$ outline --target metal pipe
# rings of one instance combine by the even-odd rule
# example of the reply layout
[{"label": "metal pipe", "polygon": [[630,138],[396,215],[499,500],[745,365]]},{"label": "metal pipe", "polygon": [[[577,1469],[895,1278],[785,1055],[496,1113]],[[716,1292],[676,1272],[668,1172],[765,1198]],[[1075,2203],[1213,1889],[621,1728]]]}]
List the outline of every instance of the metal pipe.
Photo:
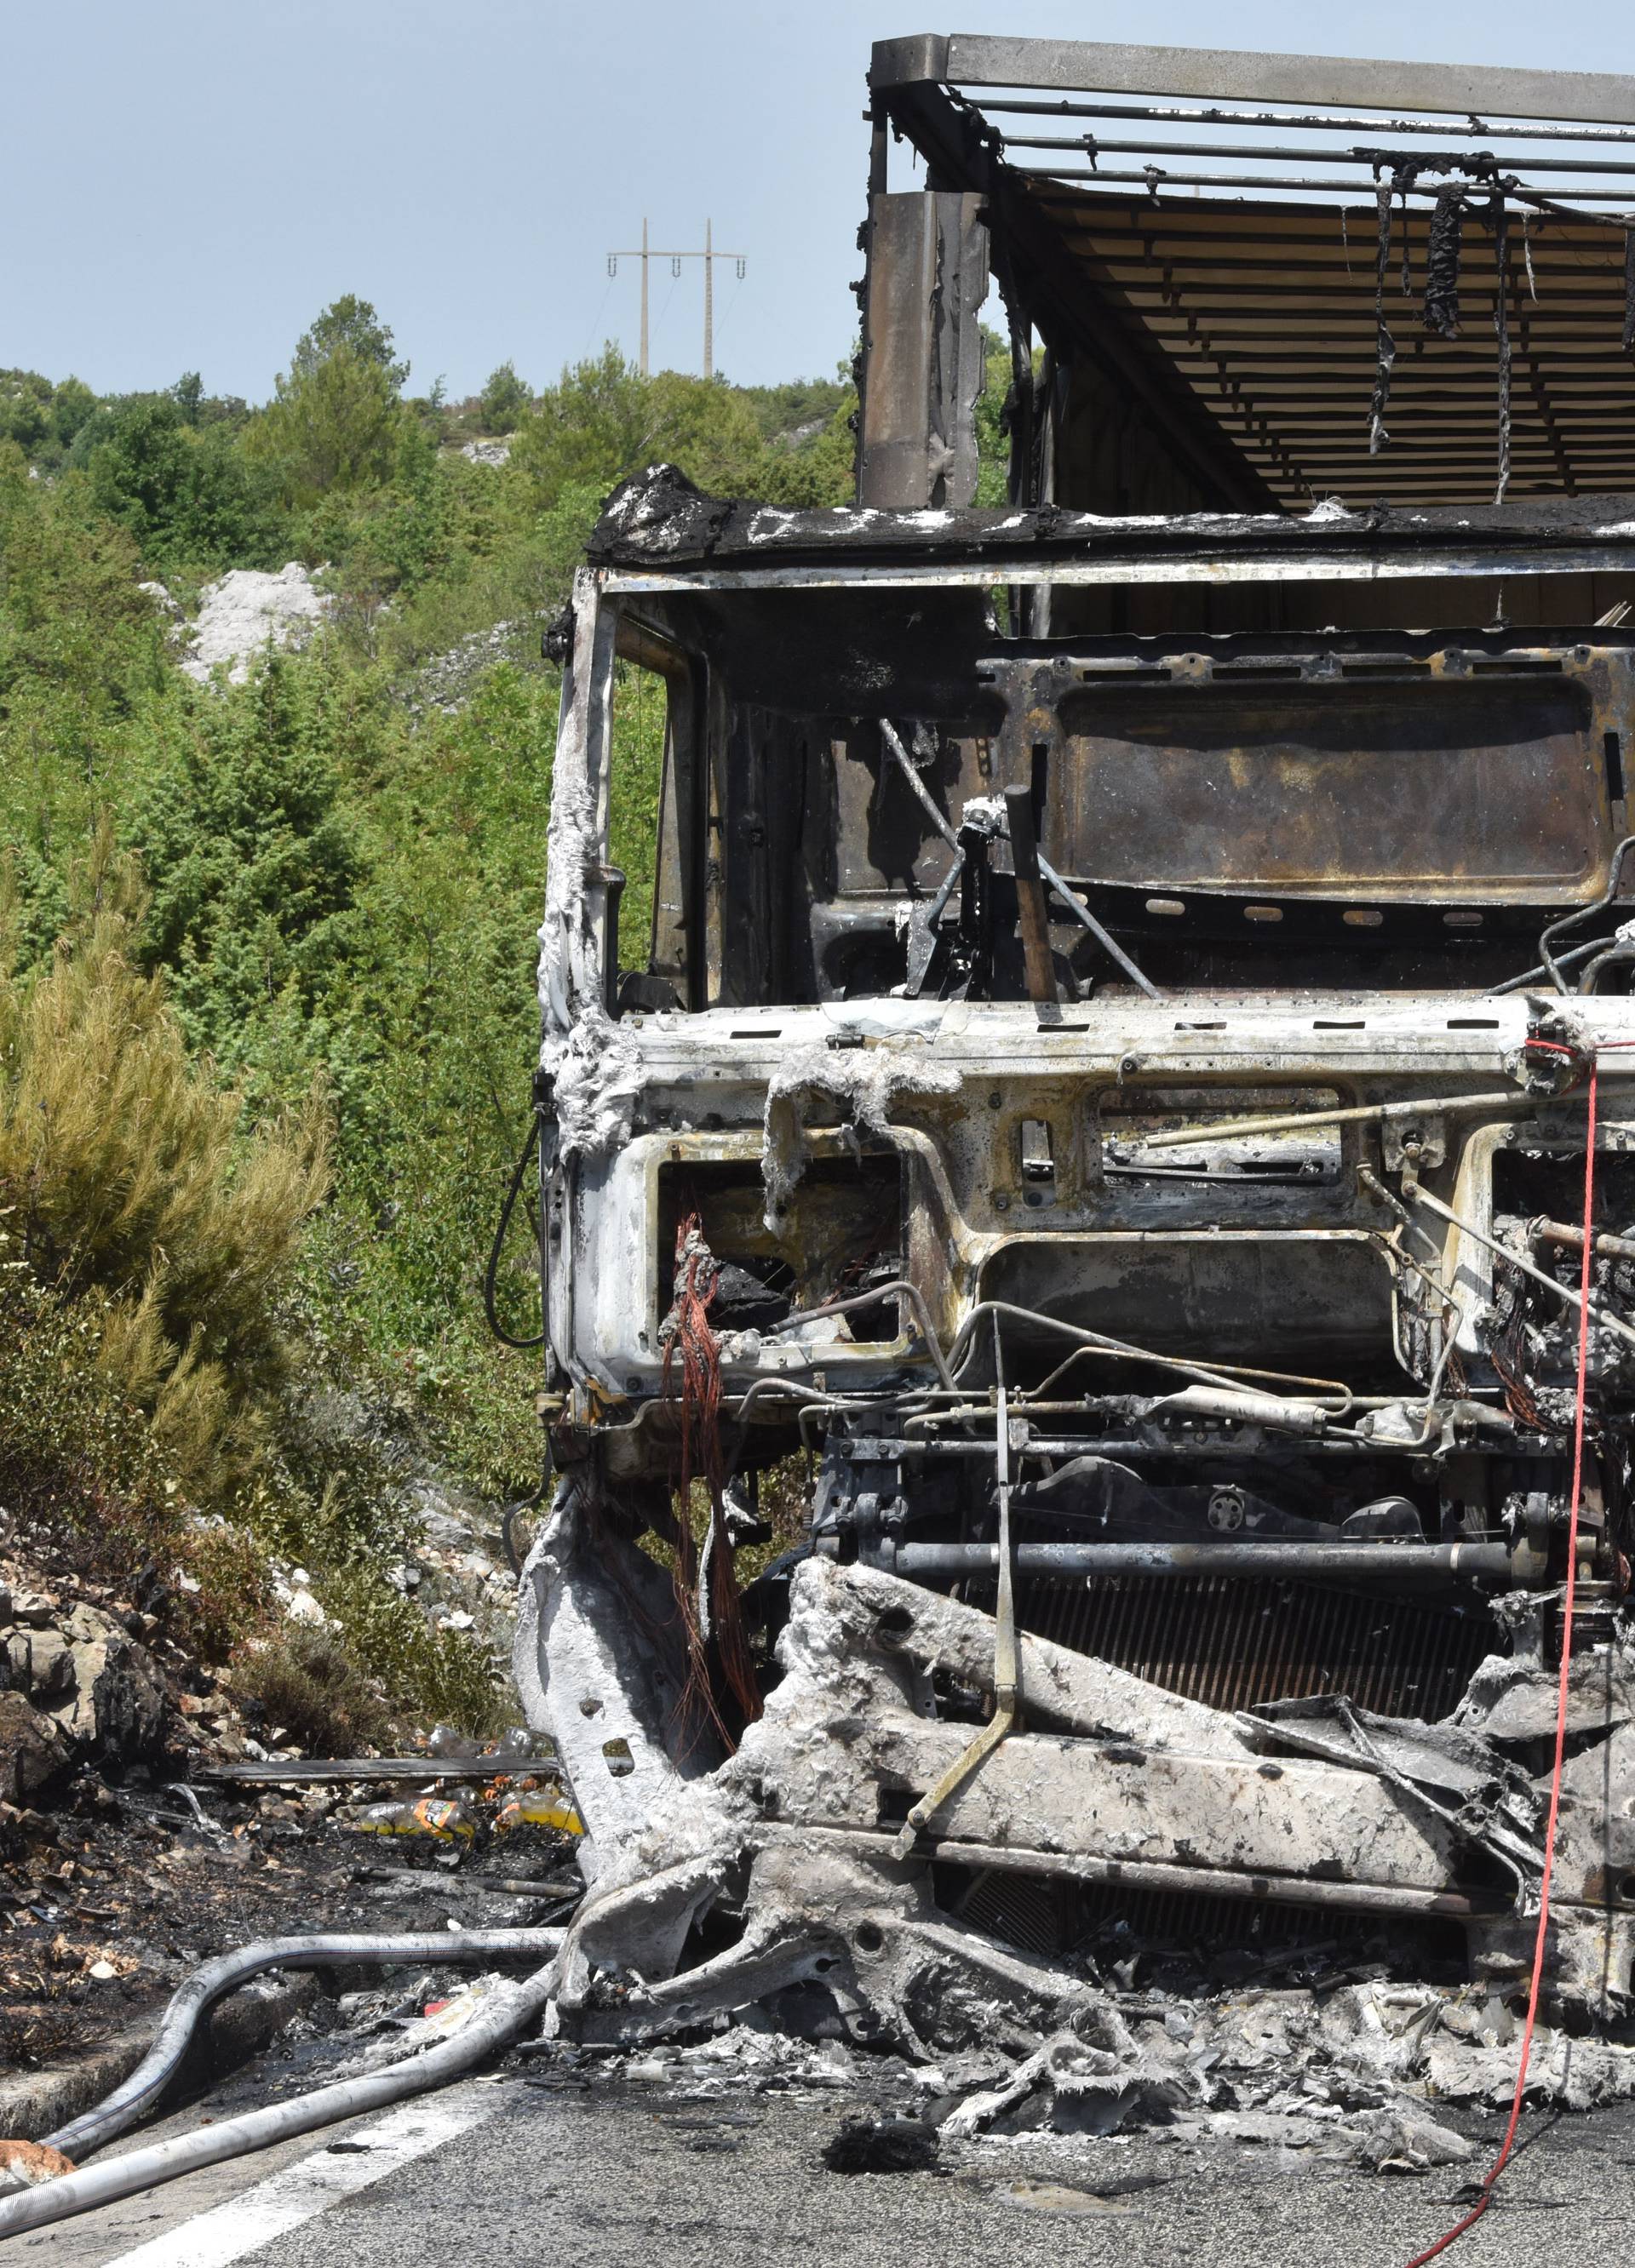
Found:
[{"label": "metal pipe", "polygon": [[1510,1902],[1498,1896],[1485,1898],[1452,1890],[1437,1891],[1415,1886],[1335,1881],[1304,1874],[1296,1876],[1237,1873],[1160,1861],[1134,1861],[940,1839],[931,1847],[930,1857],[967,1866],[1106,1883],[1121,1888],[1208,1895],[1365,1913],[1444,1915],[1463,1919],[1483,1913],[1508,1911]]},{"label": "metal pipe", "polygon": [[[1485,997],[1497,997],[1521,990],[1551,972],[1542,961],[1516,976],[1488,988]],[[1585,961],[1605,946],[1608,940],[1597,938],[1568,948],[1554,957],[1557,968],[1563,969]]]},{"label": "metal pipe", "polygon": [[[227,2119],[68,2174],[0,2201],[0,2238],[41,2228],[130,2196],[193,2171],[379,2108],[458,2079],[507,2043],[543,2012],[556,1987],[559,1964],[554,1957],[523,1981],[502,1986],[453,2036],[404,2061],[234,2118]],[[444,1957],[447,1958],[453,1933],[446,1933]],[[560,1932],[533,1933],[559,1940]]]},{"label": "metal pipe", "polygon": [[[1069,1459],[1085,1455],[1105,1457],[1219,1458],[1223,1449],[1238,1447],[1238,1436],[1183,1433],[1167,1437],[1155,1430],[1141,1436],[1050,1436],[1029,1433],[1026,1454],[1041,1459]],[[989,1458],[995,1454],[991,1440],[946,1438],[917,1432],[913,1435],[867,1437],[871,1449],[882,1462],[913,1456]],[[1368,1441],[1351,1431],[1316,1437],[1298,1436],[1300,1461],[1321,1457],[1394,1454],[1410,1445],[1389,1440]],[[904,1421],[911,1425],[929,1422],[923,1417]]]},{"label": "metal pipe", "polygon": [[1626,940],[1605,946],[1586,966],[1580,979],[1579,990],[1581,995],[1592,995],[1595,993],[1601,972],[1609,966],[1627,966],[1635,961],[1635,942]]},{"label": "metal pipe", "polygon": [[[1012,1551],[1017,1575],[1187,1577],[1196,1575],[1321,1577],[1447,1578],[1508,1584],[1513,1579],[1510,1550],[1504,1543],[1463,1543],[1430,1544],[1215,1542],[1210,1543],[1020,1543]],[[996,1543],[887,1543],[877,1564],[903,1578],[973,1576],[996,1572],[1000,1547]]]},{"label": "metal pipe", "polygon": [[134,2125],[160,2098],[185,2055],[201,2019],[214,2003],[256,1975],[273,1968],[300,1970],[352,1965],[392,1965],[431,1962],[464,1965],[556,1950],[563,1932],[524,1928],[474,1932],[437,1931],[385,1936],[369,1933],[328,1934],[261,1940],[203,1963],[178,1988],[163,2013],[148,2053],[128,2078],[96,2107],[41,2139],[46,2145],[74,2158],[88,2155]]},{"label": "metal pipe", "polygon": [[[1540,1217],[1528,1224],[1528,1241],[1552,1245],[1581,1253],[1584,1246],[1583,1228]],[[1594,1250],[1599,1256],[1624,1260],[1635,1260],[1635,1239],[1599,1232],[1594,1241]]]},{"label": "metal pipe", "polygon": [[1609,860],[1608,880],[1599,898],[1592,905],[1577,907],[1546,926],[1539,937],[1537,947],[1541,961],[1550,973],[1557,991],[1565,996],[1569,990],[1562,976],[1560,958],[1552,952],[1553,942],[1572,927],[1610,906],[1619,895],[1624,857],[1635,845],[1635,836],[1624,836],[1615,847]]},{"label": "metal pipe", "polygon": [[359,1759],[248,1759],[198,1767],[198,1780],[231,1786],[391,1784],[433,1785],[442,1781],[472,1783],[538,1776],[554,1778],[561,1774],[554,1754],[524,1757],[479,1755],[468,1757],[390,1757]]},{"label": "metal pipe", "polygon": [[1199,1126],[1173,1128],[1142,1136],[1139,1145],[1144,1151],[1190,1145],[1207,1141],[1276,1134],[1286,1130],[1351,1123],[1393,1123],[1454,1111],[1530,1112],[1536,1108],[1536,1098],[1512,1089],[1500,1093],[1409,1100],[1241,1119],[1226,1119]]},{"label": "metal pipe", "polygon": [[[961,1325],[950,1352],[949,1362],[957,1366],[967,1353],[977,1323],[987,1314],[1004,1317],[1066,1337],[1084,1349],[1098,1351],[1114,1359],[1144,1361],[1204,1383],[1235,1392],[1248,1378],[1262,1385],[1309,1386],[1320,1382],[1302,1376],[1226,1366],[1212,1367],[1159,1353],[1047,1314],[1010,1302],[983,1300],[971,1308]],[[1343,1384],[1336,1390],[1348,1394]]]},{"label": "metal pipe", "polygon": [[906,1300],[911,1307],[942,1384],[951,1391],[959,1391],[932,1322],[924,1299],[917,1287],[903,1279],[894,1279],[865,1293],[794,1313],[778,1323],[760,1327],[762,1338],[773,1338],[811,1322],[876,1305],[882,1300],[895,1294]]}]

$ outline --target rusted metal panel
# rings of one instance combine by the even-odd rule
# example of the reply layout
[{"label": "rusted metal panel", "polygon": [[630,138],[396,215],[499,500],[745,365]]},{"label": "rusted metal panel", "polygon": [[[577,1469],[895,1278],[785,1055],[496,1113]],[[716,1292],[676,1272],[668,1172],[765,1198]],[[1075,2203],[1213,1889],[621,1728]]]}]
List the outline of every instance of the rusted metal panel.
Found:
[{"label": "rusted metal panel", "polygon": [[975,407],[984,379],[979,314],[988,286],[987,227],[982,201],[976,195],[927,191],[877,195],[870,200],[858,495],[863,504],[902,509],[968,505],[975,497],[977,475]]}]

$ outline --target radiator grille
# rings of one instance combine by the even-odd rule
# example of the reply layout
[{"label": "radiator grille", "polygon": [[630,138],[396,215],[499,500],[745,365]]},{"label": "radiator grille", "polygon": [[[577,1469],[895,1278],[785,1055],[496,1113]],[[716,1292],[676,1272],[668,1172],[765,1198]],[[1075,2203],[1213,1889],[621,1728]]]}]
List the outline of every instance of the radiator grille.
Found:
[{"label": "radiator grille", "polygon": [[1043,1959],[1086,1953],[1099,1962],[1135,1953],[1189,1956],[1205,1962],[1232,1952],[1262,1956],[1324,1949],[1343,1959],[1361,1958],[1388,1933],[1392,1961],[1400,1971],[1413,1971],[1439,1960],[1462,1965],[1464,1942],[1458,1925],[1372,1918],[1247,1899],[1034,1878],[991,1868],[973,1874],[951,1903],[950,1911],[983,1933]]},{"label": "radiator grille", "polygon": [[1115,1664],[1165,1689],[1226,1711],[1278,1699],[1338,1692],[1378,1713],[1439,1719],[1452,1712],[1482,1657],[1504,1647],[1503,1633],[1484,1605],[1448,1609],[1292,1581],[1201,1577],[1148,1580],[1112,1576],[1079,1584],[1035,1582],[1019,1589],[1019,1619],[1032,1632]]}]

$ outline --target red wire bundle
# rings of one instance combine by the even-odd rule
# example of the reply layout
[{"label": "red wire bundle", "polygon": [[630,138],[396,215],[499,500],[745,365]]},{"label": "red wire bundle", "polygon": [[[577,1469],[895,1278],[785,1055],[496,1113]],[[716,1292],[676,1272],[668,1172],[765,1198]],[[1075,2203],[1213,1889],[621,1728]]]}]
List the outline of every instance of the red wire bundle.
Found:
[{"label": "red wire bundle", "polygon": [[[1582,1487],[1591,1287],[1594,1234],[1593,1216],[1598,1096],[1596,1061],[1592,1054],[1588,1073],[1583,1210],[1583,1248],[1575,1394],[1572,1474],[1567,1547],[1567,1570],[1563,1599],[1556,1726],[1538,1918],[1521,2056],[1506,2129],[1498,2154],[1482,2182],[1479,2198],[1462,2219],[1408,2264],[1408,2268],[1424,2268],[1483,2217],[1491,2202],[1495,2186],[1513,2153],[1521,2111],[1540,2000],[1550,1913],[1550,1897],[1568,1706],[1577,1563],[1577,1544]],[[1558,1043],[1535,1039],[1528,1045],[1568,1056],[1572,1051]]]},{"label": "red wire bundle", "polygon": [[703,1480],[710,1500],[714,1542],[706,1572],[711,1616],[726,1678],[746,1723],[760,1717],[762,1705],[746,1638],[724,1503],[724,1462],[720,1434],[720,1343],[707,1317],[718,1278],[717,1264],[704,1239],[701,1218],[696,1211],[678,1225],[672,1329],[664,1351],[664,1391],[671,1397],[674,1360],[679,1346],[681,1356],[681,1456],[677,1491],[675,1593],[687,1638],[689,1698],[705,1710],[728,1749],[736,1745],[715,1704],[699,1608],[697,1553],[689,1517],[694,1479]]}]

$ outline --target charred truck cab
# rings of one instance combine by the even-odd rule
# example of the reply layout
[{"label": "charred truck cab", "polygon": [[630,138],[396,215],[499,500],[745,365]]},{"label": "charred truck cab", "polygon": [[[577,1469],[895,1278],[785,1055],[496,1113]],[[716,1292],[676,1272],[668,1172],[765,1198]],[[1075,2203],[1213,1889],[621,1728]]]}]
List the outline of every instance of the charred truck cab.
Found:
[{"label": "charred truck cab", "polygon": [[[571,1778],[591,1878],[566,1998],[691,2020],[792,1992],[835,2001],[856,2029],[936,2037],[960,2005],[1036,2004],[1073,1990],[1069,1953],[1094,1928],[1388,1930],[1395,1955],[1511,1979],[1531,1955],[1570,1540],[1577,1592],[1550,1988],[1563,2004],[1624,2007],[1635,1951],[1635,1676],[1625,1647],[1635,1334],[1635,872],[1625,789],[1635,719],[1635,285],[1625,285],[1635,81],[929,36],[875,48],[856,508],[802,512],[710,498],[661,466],[611,497],[571,600],[541,943],[541,1248],[555,1507],[525,1573],[518,1677]],[[661,679],[668,707],[651,937],[622,939],[608,828],[620,663]],[[1007,501],[978,508],[974,418],[990,276],[1012,342]],[[809,1490],[802,1530],[768,1564],[763,1476]],[[891,140],[912,143],[927,187],[891,188]]]}]

